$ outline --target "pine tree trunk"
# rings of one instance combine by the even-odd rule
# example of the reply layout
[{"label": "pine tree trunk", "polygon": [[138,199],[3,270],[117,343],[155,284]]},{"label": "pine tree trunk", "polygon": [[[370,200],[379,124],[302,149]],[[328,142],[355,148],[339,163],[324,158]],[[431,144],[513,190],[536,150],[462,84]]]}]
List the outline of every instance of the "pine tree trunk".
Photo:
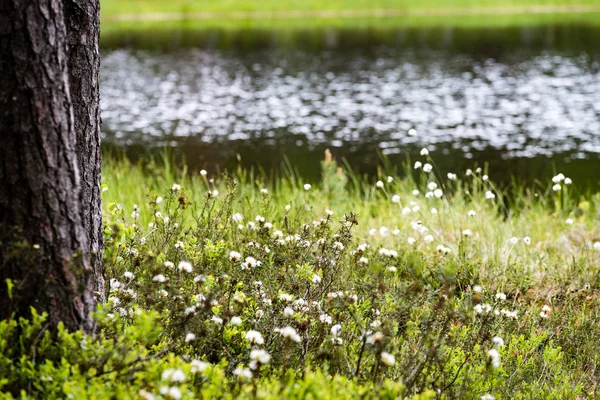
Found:
[{"label": "pine tree trunk", "polygon": [[81,175],[83,216],[91,253],[91,260],[96,279],[96,291],[100,301],[104,302],[104,284],[102,264],[103,237],[100,186],[100,172],[101,156],[100,133],[99,82],[99,34],[100,28],[98,0],[63,0],[67,28],[69,81],[71,98],[75,100],[73,106],[79,170]]},{"label": "pine tree trunk", "polygon": [[[77,155],[77,142],[69,84],[67,34],[62,2],[53,0],[1,0],[0,8],[0,231],[4,233],[18,227],[31,252],[36,253],[35,262],[29,264],[25,256],[14,255],[4,243],[0,247],[0,316],[7,317],[13,312],[20,316],[28,316],[30,306],[48,313],[53,327],[61,320],[69,330],[82,329],[89,332],[93,329],[90,313],[94,308],[94,272],[89,260],[89,245],[84,212],[81,203],[83,199]],[[10,299],[5,280],[10,278],[15,285]]]}]

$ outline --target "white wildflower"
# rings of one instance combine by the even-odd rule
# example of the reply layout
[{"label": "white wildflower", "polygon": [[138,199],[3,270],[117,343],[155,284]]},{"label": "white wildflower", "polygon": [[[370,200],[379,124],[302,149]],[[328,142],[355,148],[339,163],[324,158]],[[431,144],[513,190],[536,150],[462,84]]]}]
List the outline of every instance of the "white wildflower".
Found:
[{"label": "white wildflower", "polygon": [[249,341],[252,344],[256,344],[260,345],[264,344],[264,339],[261,333],[255,330],[250,330],[245,334],[245,339]]},{"label": "white wildflower", "polygon": [[337,336],[341,333],[342,329],[342,328],[341,324],[336,324],[332,326],[331,330],[331,334],[335,336]]},{"label": "white wildflower", "polygon": [[333,247],[334,250],[340,251],[344,249],[344,245],[340,242],[336,242],[338,241],[334,242],[332,247]]},{"label": "white wildflower", "polygon": [[252,377],[252,373],[250,369],[241,367],[238,366],[233,372],[233,374],[237,376],[239,379],[244,380],[250,380]]},{"label": "white wildflower", "polygon": [[384,365],[389,366],[393,366],[395,363],[395,357],[391,354],[386,352],[382,352],[381,355],[381,361]]},{"label": "white wildflower", "polygon": [[285,307],[283,313],[285,317],[292,317],[294,314],[294,310],[290,307]]},{"label": "white wildflower", "polygon": [[372,344],[379,343],[383,340],[383,335],[381,332],[377,332],[367,336],[366,341],[368,344]]},{"label": "white wildflower", "polygon": [[500,356],[499,351],[493,348],[489,350],[488,351],[487,353],[491,360],[492,365],[494,368],[498,368],[500,365]]},{"label": "white wildflower", "polygon": [[234,251],[230,251],[229,256],[230,261],[237,262],[240,260],[241,260],[241,254],[238,252]]},{"label": "white wildflower", "polygon": [[261,349],[253,349],[250,353],[250,360],[253,361],[257,362],[263,365],[268,364],[269,364],[271,358],[270,354],[266,351]]},{"label": "white wildflower", "polygon": [[286,327],[279,329],[279,334],[283,337],[297,343],[301,343],[301,338],[293,327],[287,326]]},{"label": "white wildflower", "polygon": [[206,362],[198,360],[192,360],[190,363],[191,368],[191,372],[195,374],[196,373],[200,373],[204,371],[210,364]]},{"label": "white wildflower", "polygon": [[499,348],[504,346],[505,342],[504,341],[501,337],[497,336],[494,336],[492,339],[492,343],[497,347]]},{"label": "white wildflower", "polygon": [[187,333],[185,338],[185,342],[188,343],[192,341],[196,340],[196,335],[193,333]]},{"label": "white wildflower", "polygon": [[193,267],[191,263],[186,261],[180,261],[177,267],[179,271],[184,271],[190,273],[192,272]]},{"label": "white wildflower", "polygon": [[565,180],[565,178],[564,174],[560,173],[559,174],[553,177],[552,180],[553,183],[559,183],[564,180]]}]

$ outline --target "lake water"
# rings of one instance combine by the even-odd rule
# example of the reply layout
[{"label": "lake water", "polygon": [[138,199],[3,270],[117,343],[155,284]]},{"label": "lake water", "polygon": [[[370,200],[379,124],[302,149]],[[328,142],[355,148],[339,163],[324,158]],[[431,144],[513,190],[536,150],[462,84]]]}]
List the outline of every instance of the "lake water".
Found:
[{"label": "lake water", "polygon": [[[268,171],[280,167],[284,156],[306,177],[316,179],[324,150],[329,147],[336,158],[345,158],[356,171],[374,174],[383,154],[395,165],[401,165],[409,157],[415,161],[421,148],[427,146],[441,171],[459,172],[476,164],[489,163],[491,177],[504,182],[512,174],[523,180],[545,179],[559,169],[583,184],[597,186],[600,179],[600,29],[584,26],[542,26],[525,28],[473,29],[320,30],[311,32],[219,31],[199,31],[120,33],[104,39],[102,52],[101,97],[104,143],[124,150],[133,157],[169,146],[195,168],[221,169],[237,165],[258,166]],[[415,138],[406,134],[412,127],[419,133]]]}]

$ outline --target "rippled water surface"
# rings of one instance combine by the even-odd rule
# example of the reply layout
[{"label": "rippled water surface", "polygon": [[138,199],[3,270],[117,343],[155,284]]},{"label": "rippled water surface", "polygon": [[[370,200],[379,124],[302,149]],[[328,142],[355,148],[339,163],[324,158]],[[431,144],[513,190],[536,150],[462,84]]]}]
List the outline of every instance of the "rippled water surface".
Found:
[{"label": "rippled water surface", "polygon": [[[310,48],[302,44],[302,38],[288,45],[265,45],[262,41],[241,47],[206,45],[206,34],[172,49],[162,38],[159,46],[118,43],[103,51],[101,94],[105,143],[127,148],[131,154],[166,145],[185,155],[187,162],[197,167],[233,166],[240,157],[244,165],[260,165],[267,169],[279,166],[284,155],[306,175],[316,176],[324,148],[330,148],[335,156],[344,157],[360,172],[373,172],[382,153],[398,164],[410,156],[414,159],[423,145],[428,147],[444,169],[455,170],[486,161],[499,179],[514,173],[526,179],[551,175],[553,166],[578,174],[582,180],[598,182],[595,168],[600,169],[600,38],[594,30],[576,31],[581,39],[573,38],[573,30],[541,28],[506,31],[506,41],[501,33],[478,43],[476,31],[452,32],[424,41],[418,34],[396,31],[385,40],[372,41],[361,37],[353,46],[351,32],[325,32],[321,41]],[[415,138],[406,134],[410,128],[418,130]],[[565,43],[559,37],[569,34],[572,41]]]}]

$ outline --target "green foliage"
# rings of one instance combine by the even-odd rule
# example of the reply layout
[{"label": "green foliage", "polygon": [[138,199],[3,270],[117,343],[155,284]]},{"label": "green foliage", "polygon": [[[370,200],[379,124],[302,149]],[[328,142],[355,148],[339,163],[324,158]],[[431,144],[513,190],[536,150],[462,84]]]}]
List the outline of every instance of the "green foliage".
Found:
[{"label": "green foliage", "polygon": [[34,313],[30,320],[0,320],[0,398],[155,398],[416,398],[541,398],[576,399],[595,395],[599,310],[597,303],[599,252],[594,244],[599,236],[596,211],[599,197],[569,198],[569,187],[562,178],[558,191],[553,181],[539,191],[514,188],[512,198],[495,188],[483,171],[475,170],[458,180],[420,171],[416,179],[381,176],[377,185],[340,168],[330,159],[323,163],[322,184],[309,186],[290,173],[284,178],[268,179],[246,171],[212,180],[206,174],[190,175],[152,164],[133,166],[125,162],[106,161],[104,170],[105,266],[108,300],[97,312],[98,333],[87,337],[78,332],[47,332],[46,316]]}]

